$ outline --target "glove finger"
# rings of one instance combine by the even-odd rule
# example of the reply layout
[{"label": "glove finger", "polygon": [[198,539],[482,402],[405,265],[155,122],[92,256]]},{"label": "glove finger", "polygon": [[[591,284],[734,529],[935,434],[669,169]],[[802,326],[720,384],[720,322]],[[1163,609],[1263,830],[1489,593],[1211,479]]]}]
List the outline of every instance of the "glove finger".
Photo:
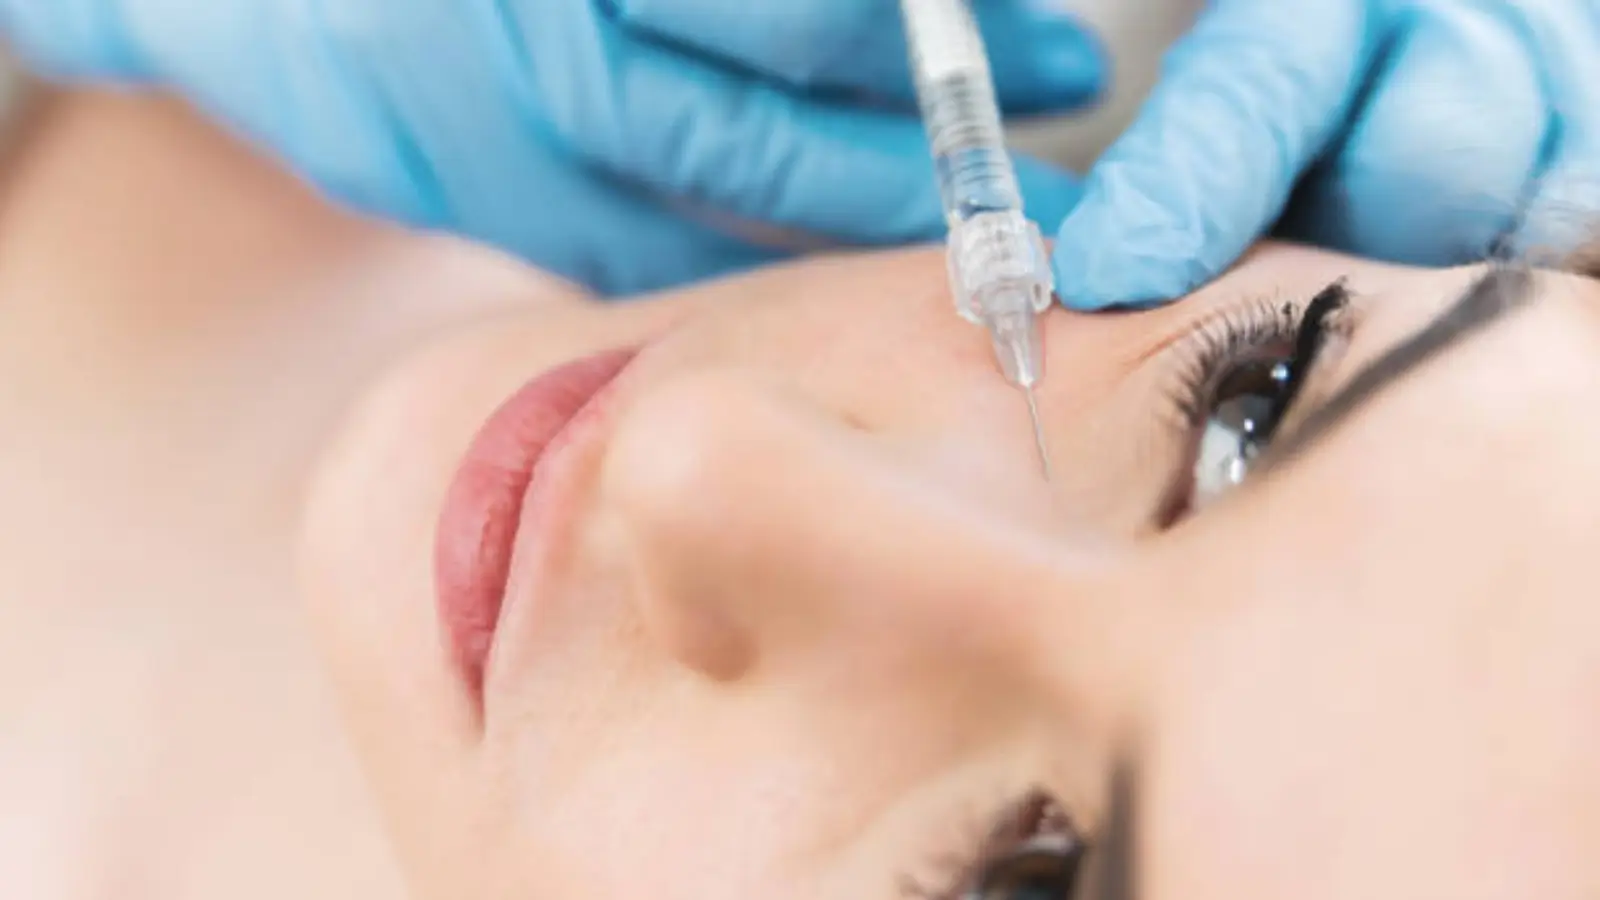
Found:
[{"label": "glove finger", "polygon": [[[347,52],[352,41],[392,39],[403,47],[419,29],[415,5],[374,29],[356,6],[340,6],[338,19],[327,18],[328,8],[296,0],[244,0],[198,4],[185,0],[0,0],[0,21],[26,57],[48,74],[71,78],[130,78],[158,80],[181,90],[207,112],[277,152],[332,195],[364,210],[378,211],[414,224],[434,224],[441,215],[433,183],[408,180],[427,169],[409,156],[412,149],[395,136],[388,106],[363,79],[365,71]],[[463,81],[453,71],[444,79],[459,87]]]},{"label": "glove finger", "polygon": [[1540,73],[1543,65],[1528,44],[1523,30],[1505,8],[1490,4],[1461,4],[1419,13],[1406,33],[1389,49],[1372,91],[1338,153],[1316,170],[1298,192],[1282,229],[1289,236],[1357,255],[1419,265],[1445,266],[1482,260],[1498,249],[1514,226],[1532,175],[1540,169],[1551,122]]},{"label": "glove finger", "polygon": [[[528,118],[523,98],[512,96],[470,22],[446,8],[434,18],[383,16],[370,31],[347,21],[335,33],[381,42],[384,55],[376,56],[351,38],[321,54],[296,54],[297,66],[318,62],[330,67],[320,75],[312,68],[267,74],[263,79],[290,90],[270,106],[298,111],[294,154],[327,182],[342,184],[379,209],[410,211],[415,222],[490,243],[607,296],[627,296],[724,274],[780,258],[783,254],[674,213],[653,195],[578,165],[552,132]],[[371,65],[373,59],[432,59],[438,67]]]},{"label": "glove finger", "polygon": [[129,78],[142,74],[138,56],[128,44],[119,5],[115,0],[0,0],[0,29],[15,50],[36,72],[60,78]]},{"label": "glove finger", "polygon": [[1529,34],[1533,37],[1553,112],[1549,158],[1530,196],[1513,248],[1541,263],[1556,263],[1600,237],[1595,225],[1600,219],[1600,55],[1594,51],[1600,44],[1600,8],[1584,0],[1529,0],[1514,9]]},{"label": "glove finger", "polygon": [[[559,16],[547,9],[537,20],[540,53],[509,52],[527,68],[525,83],[540,91],[540,103],[562,139],[594,164],[655,191],[758,222],[857,244],[903,243],[942,234],[943,214],[922,125],[910,117],[808,101],[651,45],[637,43],[607,20],[575,10]],[[1035,195],[1058,196],[1076,189],[1071,175],[1031,168],[1029,185]],[[532,43],[534,23],[492,22],[490,34],[519,34]]]},{"label": "glove finger", "polygon": [[[185,0],[23,0],[26,32],[41,49],[48,43],[69,49],[95,29],[103,29],[118,61],[111,70],[74,66],[86,74],[137,71],[183,87],[200,105],[283,154],[302,173],[341,201],[419,226],[445,229],[494,244],[599,291],[614,295],[650,290],[754,265],[779,254],[674,215],[642,192],[629,192],[599,174],[584,172],[507,96],[470,25],[443,4],[333,8],[291,0],[192,4]],[[385,60],[432,60],[431,66],[384,65]]]},{"label": "glove finger", "polygon": [[1024,200],[1027,217],[1038,224],[1043,234],[1054,234],[1071,211],[1078,205],[1082,197],[1082,179],[1052,163],[1040,160],[1022,153],[1013,153],[1012,157]]},{"label": "glove finger", "polygon": [[[663,44],[687,47],[741,70],[758,72],[794,88],[859,95],[906,110],[913,109],[915,101],[899,4],[896,0],[812,0],[808,2],[731,4],[726,0],[594,0],[609,9],[631,32]],[[1098,98],[1107,84],[1109,66],[1103,45],[1080,20],[1053,4],[1032,0],[979,0],[975,5],[992,56],[997,89],[1008,112],[1022,114],[1076,109]]]},{"label": "glove finger", "polygon": [[447,224],[451,231],[507,249],[545,269],[582,284],[606,297],[626,297],[741,271],[783,258],[783,251],[743,239],[678,214],[644,193],[627,191],[598,174],[574,170],[562,154],[527,134],[513,137],[507,129],[509,142],[491,156],[477,154],[473,165],[452,167],[448,185],[451,202]]},{"label": "glove finger", "polygon": [[[1111,81],[1111,57],[1105,45],[1091,28],[1059,7],[1011,0],[975,4],[989,55],[998,96],[1007,115],[1025,116],[1081,109],[1102,99]],[[908,93],[899,98],[902,103],[915,103],[909,79],[904,83]],[[890,54],[895,48],[885,47],[883,53]],[[899,56],[907,56],[902,45]]]},{"label": "glove finger", "polygon": [[1367,4],[1336,0],[1218,0],[1170,57],[1165,75],[1134,124],[1089,175],[1082,204],[1068,218],[1059,235],[1054,262],[1064,302],[1080,310],[1164,302],[1186,294],[1221,273],[1279,218],[1300,175],[1337,134],[1374,50]]}]

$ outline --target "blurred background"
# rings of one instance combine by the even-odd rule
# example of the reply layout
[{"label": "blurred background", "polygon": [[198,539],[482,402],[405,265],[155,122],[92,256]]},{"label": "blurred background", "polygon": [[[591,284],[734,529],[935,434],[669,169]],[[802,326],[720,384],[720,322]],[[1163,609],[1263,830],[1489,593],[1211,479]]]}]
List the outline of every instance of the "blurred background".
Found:
[{"label": "blurred background", "polygon": [[1075,12],[1094,24],[1114,52],[1113,90],[1103,105],[1088,115],[1030,124],[1016,129],[1016,142],[1020,148],[1057,161],[1083,172],[1096,157],[1129,123],[1139,104],[1155,83],[1162,52],[1187,30],[1202,6],[1201,0],[1047,0]]}]

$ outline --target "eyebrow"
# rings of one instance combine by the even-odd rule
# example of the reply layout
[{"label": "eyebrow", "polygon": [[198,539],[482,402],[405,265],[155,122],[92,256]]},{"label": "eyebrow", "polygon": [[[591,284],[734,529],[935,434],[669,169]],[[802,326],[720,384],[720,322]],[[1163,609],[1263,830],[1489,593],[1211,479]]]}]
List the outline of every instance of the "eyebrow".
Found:
[{"label": "eyebrow", "polygon": [[1505,321],[1508,313],[1526,306],[1533,297],[1534,274],[1529,268],[1497,265],[1477,281],[1455,303],[1423,329],[1369,365],[1337,392],[1314,408],[1304,421],[1265,456],[1258,467],[1258,474],[1280,466],[1308,452],[1359,411],[1411,373],[1497,323]]}]

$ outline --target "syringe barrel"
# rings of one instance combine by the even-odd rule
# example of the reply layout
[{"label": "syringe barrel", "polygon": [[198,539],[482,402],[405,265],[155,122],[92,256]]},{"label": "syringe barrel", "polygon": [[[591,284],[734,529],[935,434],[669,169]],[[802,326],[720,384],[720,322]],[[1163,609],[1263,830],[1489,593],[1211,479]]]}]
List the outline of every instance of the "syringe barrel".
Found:
[{"label": "syringe barrel", "polygon": [[922,92],[927,106],[924,112],[945,212],[952,225],[981,213],[1023,209],[1020,188],[1006,148],[998,114],[993,108],[992,86],[965,75],[955,75]]},{"label": "syringe barrel", "polygon": [[1023,209],[1020,188],[1006,148],[1002,120],[990,69],[975,16],[965,0],[902,0],[919,104],[933,152],[944,208],[951,227],[981,213]]}]

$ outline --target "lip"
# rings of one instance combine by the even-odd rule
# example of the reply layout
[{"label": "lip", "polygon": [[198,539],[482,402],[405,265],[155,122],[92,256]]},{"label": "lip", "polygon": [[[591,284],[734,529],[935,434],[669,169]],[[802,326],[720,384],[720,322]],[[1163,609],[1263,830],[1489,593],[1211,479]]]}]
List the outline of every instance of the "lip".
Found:
[{"label": "lip", "polygon": [[531,380],[508,399],[483,425],[456,471],[443,506],[436,535],[435,572],[437,609],[454,661],[475,691],[479,690],[502,612],[519,532],[545,516],[554,498],[544,471],[569,442],[564,439],[578,421],[585,419],[642,349],[635,347],[611,350],[564,364]]}]

